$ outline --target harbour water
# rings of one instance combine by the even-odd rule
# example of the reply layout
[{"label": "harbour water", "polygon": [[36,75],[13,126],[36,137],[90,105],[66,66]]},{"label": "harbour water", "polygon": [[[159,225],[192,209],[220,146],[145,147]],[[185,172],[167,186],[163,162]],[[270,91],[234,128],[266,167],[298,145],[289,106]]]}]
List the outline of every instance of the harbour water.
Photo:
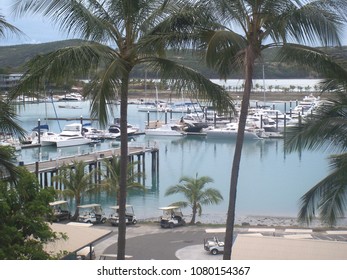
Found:
[{"label": "harbour water", "polygon": [[[263,139],[244,143],[239,180],[237,198],[237,217],[241,217],[251,215],[296,217],[299,207],[299,200],[302,195],[329,173],[328,155],[322,151],[313,152],[305,151],[288,154],[283,153],[283,139]],[[207,139],[203,136],[167,137],[150,137],[141,135],[135,137],[132,145],[145,146],[151,146],[156,145],[159,149],[159,178],[152,178],[151,171],[148,167],[145,182],[146,192],[130,192],[127,203],[133,205],[138,219],[148,219],[158,217],[161,213],[158,208],[183,199],[180,195],[164,196],[165,192],[168,187],[179,183],[180,176],[209,176],[215,181],[208,186],[218,188],[224,197],[224,202],[217,205],[209,205],[203,206],[203,217],[211,221],[224,221],[227,211],[231,168],[235,143],[231,141]],[[18,108],[19,118],[23,127],[29,131],[37,125],[38,119],[43,123],[48,124],[51,131],[58,132],[68,122],[52,120],[46,122],[45,117],[51,118],[58,117],[85,118],[89,117],[89,101],[77,103],[82,109],[69,109],[54,107],[49,103],[27,104]],[[53,160],[59,157],[111,148],[110,142],[105,142],[99,146],[91,147],[87,146],[62,148],[58,150],[53,147],[23,149],[18,156],[18,161],[31,162],[45,160]],[[143,129],[147,120],[147,113],[137,112],[137,105],[133,104],[129,106],[128,122]],[[102,195],[85,198],[84,203],[94,202],[101,203],[106,213],[110,212],[109,206],[115,205],[115,198]],[[119,108],[115,107],[115,117],[119,117]],[[183,214],[190,214],[192,209],[186,208]],[[146,165],[150,166],[150,157],[148,156]],[[153,113],[150,118],[157,118]],[[92,124],[97,127],[97,122]],[[161,114],[159,118],[165,118]]]}]

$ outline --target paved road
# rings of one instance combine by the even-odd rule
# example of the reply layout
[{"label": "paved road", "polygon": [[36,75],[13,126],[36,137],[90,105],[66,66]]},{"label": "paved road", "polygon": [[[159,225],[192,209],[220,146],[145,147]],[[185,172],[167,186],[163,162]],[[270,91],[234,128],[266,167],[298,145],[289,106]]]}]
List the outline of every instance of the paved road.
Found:
[{"label": "paved road", "polygon": [[[215,260],[222,259],[222,254],[214,256],[203,249],[203,238],[216,236],[223,240],[224,238],[224,233],[206,233],[206,227],[200,226],[189,226],[179,227],[172,229],[162,229],[159,225],[155,224],[138,224],[127,228],[126,254],[132,258],[130,259],[143,260],[155,259],[158,260]],[[307,229],[261,228],[245,228],[235,228],[235,237],[238,234],[254,234],[287,238],[305,238],[336,241],[335,240],[347,242],[347,231],[311,231]],[[100,254],[116,254],[117,250],[117,237],[118,227],[107,227],[113,230],[112,234],[108,236],[94,245],[97,259],[99,259]],[[106,227],[104,224],[96,227]],[[216,228],[208,228],[214,231]]]}]

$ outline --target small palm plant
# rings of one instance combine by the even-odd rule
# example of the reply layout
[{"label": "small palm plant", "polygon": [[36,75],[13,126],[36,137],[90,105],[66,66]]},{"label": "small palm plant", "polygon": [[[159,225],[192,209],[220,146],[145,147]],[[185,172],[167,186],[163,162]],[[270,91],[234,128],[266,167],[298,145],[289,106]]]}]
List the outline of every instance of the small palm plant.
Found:
[{"label": "small palm plant", "polygon": [[76,207],[75,213],[71,220],[76,220],[79,214],[79,210],[78,206],[81,204],[81,200],[83,195],[94,192],[98,190],[98,185],[95,183],[93,183],[93,176],[97,171],[95,168],[92,172],[86,171],[87,164],[82,161],[74,161],[72,167],[64,164],[60,169],[60,173],[52,178],[53,182],[54,181],[60,182],[65,188],[61,191],[62,195],[70,197],[75,199]]},{"label": "small palm plant", "polygon": [[[117,206],[119,201],[120,183],[120,177],[121,161],[119,157],[114,156],[110,159],[104,159],[105,168],[104,177],[100,184],[101,188],[109,192],[115,192],[117,196]],[[138,162],[132,162],[128,164],[128,173],[126,186],[127,190],[134,190],[147,191],[143,185],[135,181],[142,177],[143,179],[144,174],[139,172],[135,172],[135,166]]]},{"label": "small palm plant", "polygon": [[181,201],[173,203],[173,205],[184,207],[190,206],[192,209],[192,218],[189,224],[194,224],[196,219],[197,213],[200,217],[202,213],[202,205],[216,204],[220,203],[223,199],[222,195],[217,189],[213,188],[205,188],[206,184],[213,182],[213,179],[207,176],[198,177],[198,174],[196,174],[195,178],[185,176],[181,177],[178,184],[167,189],[165,193],[166,196],[180,193],[184,195],[187,201]]}]

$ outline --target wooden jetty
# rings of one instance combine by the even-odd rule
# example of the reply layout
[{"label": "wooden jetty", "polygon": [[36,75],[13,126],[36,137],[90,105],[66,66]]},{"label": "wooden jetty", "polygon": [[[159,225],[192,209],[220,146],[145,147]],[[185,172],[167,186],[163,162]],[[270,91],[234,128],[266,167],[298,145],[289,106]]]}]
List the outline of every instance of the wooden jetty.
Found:
[{"label": "wooden jetty", "polygon": [[[114,156],[120,156],[120,148],[114,148],[112,149],[98,151],[91,153],[53,159],[53,160],[37,162],[28,164],[20,163],[21,166],[25,166],[29,171],[36,174],[42,187],[53,186],[57,189],[63,189],[57,182],[53,182],[52,177],[56,175],[60,167],[64,165],[70,166],[74,169],[74,161],[84,161],[89,167],[89,171],[101,167],[101,164],[104,159],[110,159]],[[147,147],[128,147],[129,162],[137,162],[137,171],[144,173],[145,171],[145,157],[146,153],[151,153],[151,166],[152,176],[158,177],[159,163],[159,149],[154,147],[149,148]],[[100,178],[96,176],[94,181],[96,182],[100,181]]]}]

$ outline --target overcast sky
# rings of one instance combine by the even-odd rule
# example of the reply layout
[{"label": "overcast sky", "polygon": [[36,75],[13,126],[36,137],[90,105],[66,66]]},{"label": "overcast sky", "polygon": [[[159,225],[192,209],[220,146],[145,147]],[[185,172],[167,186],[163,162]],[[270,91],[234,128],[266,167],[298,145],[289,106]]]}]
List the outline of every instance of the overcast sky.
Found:
[{"label": "overcast sky", "polygon": [[[49,20],[38,16],[29,16],[18,18],[14,18],[11,14],[10,4],[14,2],[14,0],[0,0],[0,14],[4,16],[7,22],[10,23],[18,28],[27,35],[19,37],[14,35],[8,35],[7,38],[0,38],[0,46],[7,45],[25,44],[28,43],[32,44],[49,42],[62,40],[69,39],[66,33],[59,31],[58,27],[53,25]],[[347,27],[344,32],[345,36],[342,40],[342,45],[347,45]]]}]

